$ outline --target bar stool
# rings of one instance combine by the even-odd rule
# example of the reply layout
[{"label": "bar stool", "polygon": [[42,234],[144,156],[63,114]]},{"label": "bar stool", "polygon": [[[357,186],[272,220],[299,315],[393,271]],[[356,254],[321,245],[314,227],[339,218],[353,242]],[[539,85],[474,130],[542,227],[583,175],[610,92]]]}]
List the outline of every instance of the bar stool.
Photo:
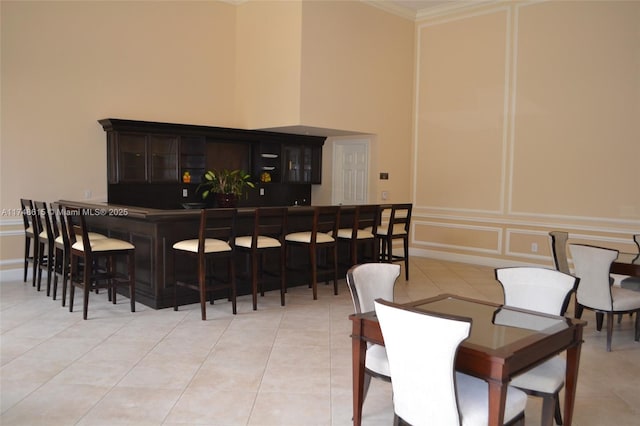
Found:
[{"label": "bar stool", "polygon": [[[54,255],[52,297],[55,301],[57,297],[58,277],[62,277],[62,307],[66,306],[66,299],[67,285],[70,274],[70,258],[71,246],[69,234],[65,220],[62,211],[62,206],[55,202],[50,204],[52,209],[51,216],[51,220],[53,232],[55,237],[54,242]],[[94,232],[88,232],[88,236],[90,241],[107,238],[105,235]]]},{"label": "bar stool", "polygon": [[[135,312],[135,246],[128,241],[112,238],[102,238],[91,240],[87,226],[84,209],[62,206],[62,214],[69,232],[70,252],[70,284],[69,311],[73,313],[75,287],[83,288],[83,319],[87,320],[89,296],[90,292],[102,288],[106,288],[112,303],[116,305],[116,288],[125,286],[129,288],[129,295],[131,312]],[[123,258],[127,264],[126,273],[119,273],[115,264],[117,258]],[[74,224],[72,218],[79,217],[79,224]],[[101,259],[105,261],[104,269],[100,264]]]},{"label": "bar stool", "polygon": [[[286,257],[284,237],[286,227],[287,207],[261,207],[254,210],[253,231],[252,235],[236,237],[235,242],[235,247],[238,252],[249,256],[251,264],[250,273],[252,286],[253,310],[257,310],[257,298],[258,282],[260,279],[261,296],[264,296],[264,285],[262,278],[266,274],[280,277],[281,306],[285,306],[286,276],[285,261]],[[269,252],[279,252],[279,273],[270,272],[265,260]]]},{"label": "bar stool", "polygon": [[[196,259],[197,263],[197,281],[184,281],[176,280],[174,291],[174,310],[178,311],[177,296],[177,286],[199,291],[200,296],[201,314],[202,320],[206,320],[206,306],[207,292],[210,292],[210,304],[214,303],[214,291],[227,288],[230,292],[229,298],[232,303],[232,312],[236,315],[236,292],[235,269],[233,256],[235,251],[235,223],[237,211],[231,207],[221,209],[201,209],[198,238],[179,241],[173,245],[174,253],[174,260],[176,254],[183,254]],[[226,277],[222,277],[213,273],[214,266],[213,261],[222,260],[226,262],[228,271]]]},{"label": "bar stool", "polygon": [[[392,204],[390,207],[391,211],[388,224],[386,225],[379,224],[377,229],[376,236],[381,245],[380,259],[384,262],[404,261],[405,269],[405,279],[409,280],[409,249],[408,245],[412,206],[411,202],[401,204]],[[393,239],[403,239],[403,244],[404,252],[402,256],[393,254]],[[380,212],[380,219],[382,216],[382,209]]]},{"label": "bar stool", "polygon": [[363,253],[358,251],[359,246],[368,247],[371,254],[369,259],[373,262],[379,262],[379,249],[376,238],[378,222],[378,205],[356,205],[352,227],[348,228],[340,228],[337,233],[338,241],[349,245],[350,261],[349,268],[360,263],[364,263],[365,257]]},{"label": "bar stool", "polygon": [[337,276],[337,243],[333,236],[337,234],[339,226],[340,206],[318,206],[313,208],[312,222],[310,231],[295,232],[287,234],[285,238],[286,243],[287,257],[291,247],[304,247],[309,252],[311,280],[310,284],[313,294],[313,299],[317,300],[318,251],[320,248],[331,253],[331,266],[327,258],[326,269],[333,274],[334,290],[334,294],[338,295]]},{"label": "bar stool", "polygon": [[46,202],[35,201],[34,206],[36,211],[35,220],[40,231],[37,235],[38,255],[37,263],[38,263],[37,291],[41,291],[41,282],[43,269],[47,271],[47,276],[46,295],[50,297],[51,283],[51,279],[53,274],[54,254],[54,238],[49,211]]},{"label": "bar stool", "polygon": [[[24,199],[20,199],[21,209],[25,232],[25,243],[24,266],[24,275],[23,282],[27,282],[29,263],[33,264],[33,284],[35,287],[35,281],[37,266],[37,244],[35,227],[34,226],[34,216],[35,212],[33,202],[32,200]],[[31,252],[32,242],[33,244],[33,255]]]}]

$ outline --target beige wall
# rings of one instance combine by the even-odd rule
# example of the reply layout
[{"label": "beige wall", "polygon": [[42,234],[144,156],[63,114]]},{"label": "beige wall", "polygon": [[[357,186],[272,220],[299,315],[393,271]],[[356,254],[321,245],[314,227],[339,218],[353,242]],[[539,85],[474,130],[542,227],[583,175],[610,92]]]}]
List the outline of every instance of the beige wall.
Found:
[{"label": "beige wall", "polygon": [[[221,2],[44,2],[1,1],[1,110],[0,209],[18,209],[20,197],[49,201],[60,199],[85,199],[85,191],[91,191],[90,199],[106,200],[106,136],[97,120],[109,117],[229,126],[238,125],[233,109],[235,69],[235,6]],[[22,256],[24,233],[14,226],[21,218],[6,213],[0,219],[0,269],[16,267],[15,261]]]},{"label": "beige wall", "polygon": [[[411,157],[414,50],[413,46],[414,26],[412,22],[357,1],[303,2],[303,26],[301,123],[312,126],[361,132],[372,136],[370,165],[369,202],[380,202],[381,191],[389,191],[389,202],[406,202],[411,200]],[[314,189],[313,198],[330,202],[331,179],[324,179],[331,176],[331,148],[333,140],[328,140],[324,153],[323,186]],[[390,180],[378,181],[378,172],[387,172]]]},{"label": "beige wall", "polygon": [[237,9],[237,41],[236,45],[237,61],[236,107],[237,116],[241,118],[241,127],[249,129],[296,125],[300,122],[301,40],[302,4],[294,1],[261,1],[241,3]]},{"label": "beige wall", "polygon": [[549,2],[510,2],[422,20],[417,24],[415,179],[413,246],[415,254],[495,265],[533,263],[551,266],[547,232],[555,228],[570,231],[570,242],[583,242],[635,251],[630,234],[640,233],[640,169],[637,162],[640,157],[640,1]]},{"label": "beige wall", "polygon": [[[550,263],[546,232],[550,229],[568,229],[574,241],[587,241],[631,250],[630,234],[640,232],[640,193],[637,189],[638,178],[640,97],[640,2],[574,2],[508,3],[477,7],[414,22],[357,1],[252,2],[235,5],[222,2],[1,2],[1,109],[0,209],[18,208],[19,197],[47,200],[67,199],[106,198],[106,136],[96,120],[111,117],[254,128],[302,125],[352,131],[372,136],[370,201],[378,203],[381,190],[389,191],[391,202],[414,201],[412,254],[489,264]],[[0,222],[0,270],[19,268],[23,239],[19,219],[7,209]],[[326,143],[323,185],[314,187],[314,201],[331,200],[331,148],[333,139]],[[378,172],[389,172],[389,181],[378,181]],[[531,253],[532,242],[538,245],[538,253]]]}]

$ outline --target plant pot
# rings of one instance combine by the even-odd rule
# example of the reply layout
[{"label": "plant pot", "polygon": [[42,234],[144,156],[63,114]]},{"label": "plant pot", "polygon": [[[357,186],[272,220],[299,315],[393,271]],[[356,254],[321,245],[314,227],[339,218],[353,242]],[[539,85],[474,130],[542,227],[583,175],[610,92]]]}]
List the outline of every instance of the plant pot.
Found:
[{"label": "plant pot", "polygon": [[230,193],[224,194],[226,193],[215,193],[216,204],[217,208],[234,208],[237,206],[238,198],[236,194]]}]

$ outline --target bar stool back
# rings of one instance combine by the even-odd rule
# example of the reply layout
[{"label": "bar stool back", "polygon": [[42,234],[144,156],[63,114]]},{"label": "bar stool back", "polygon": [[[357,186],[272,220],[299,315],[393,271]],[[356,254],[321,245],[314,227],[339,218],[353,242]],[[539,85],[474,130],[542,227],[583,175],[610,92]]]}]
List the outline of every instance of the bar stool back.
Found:
[{"label": "bar stool back", "polygon": [[[287,207],[263,207],[254,209],[253,230],[252,235],[236,237],[235,242],[238,253],[248,254],[251,262],[250,273],[252,288],[252,296],[253,310],[257,310],[257,298],[258,282],[265,274],[276,275],[280,277],[280,286],[281,306],[285,306],[286,277],[285,258],[285,247],[284,236],[286,228]],[[279,252],[279,270],[276,274],[269,270],[265,260],[269,252]],[[260,282],[261,294],[264,297],[264,283]]]},{"label": "bar stool back", "polygon": [[[388,224],[386,225],[379,224],[376,235],[381,244],[380,260],[386,262],[404,261],[405,271],[405,279],[409,280],[409,247],[408,247],[412,205],[411,203],[404,203],[400,204],[391,204],[391,211]],[[404,251],[402,255],[393,254],[393,239],[402,239]],[[379,215],[382,216],[382,210]]]},{"label": "bar stool back", "polygon": [[[55,238],[54,241],[54,275],[52,295],[54,300],[56,300],[57,294],[58,276],[62,276],[62,300],[61,305],[66,307],[66,300],[67,286],[70,276],[70,261],[71,245],[69,233],[63,210],[63,206],[59,203],[51,203],[53,212],[51,216],[52,226]],[[105,235],[94,232],[88,232],[88,236],[90,241],[107,238]],[[78,267],[84,267],[81,263]]]},{"label": "bar stool back", "polygon": [[371,254],[370,261],[375,262],[379,262],[379,247],[377,247],[377,241],[375,236],[377,232],[379,209],[377,205],[359,205],[355,207],[353,224],[351,228],[342,228],[338,229],[337,237],[339,242],[347,243],[349,246],[349,251],[350,267],[360,263],[365,263],[365,256],[368,251],[358,251],[359,247],[368,247]]},{"label": "bar stool back", "polygon": [[[87,320],[89,296],[90,292],[102,288],[106,288],[112,303],[116,305],[116,292],[118,287],[128,286],[131,312],[135,312],[135,246],[127,241],[111,238],[90,239],[84,209],[67,206],[62,206],[62,213],[69,233],[70,253],[70,284],[69,311],[73,313],[75,287],[83,288],[83,319]],[[126,261],[126,273],[122,273],[117,270],[116,261],[119,257]],[[80,219],[78,225],[73,222],[74,216]],[[99,264],[103,261],[104,265]]]},{"label": "bar stool back", "polygon": [[[210,292],[210,304],[214,303],[214,291],[228,288],[233,314],[236,314],[236,292],[235,269],[233,256],[235,251],[235,225],[237,210],[232,208],[224,208],[222,209],[201,209],[198,238],[179,241],[173,245],[174,253],[174,259],[176,254],[182,254],[197,259],[197,280],[176,280],[174,291],[174,310],[178,311],[177,296],[177,287],[183,287],[198,291],[200,295],[201,315],[202,320],[206,320],[206,306],[207,292]],[[226,278],[219,274],[215,274],[213,262],[218,259],[223,260],[227,265],[227,273]]]},{"label": "bar stool back", "polygon": [[[27,282],[29,263],[31,263],[33,267],[33,284],[35,287],[35,281],[37,266],[37,242],[36,237],[37,233],[35,228],[34,217],[35,212],[34,209],[33,201],[28,199],[20,199],[21,205],[21,212],[23,220],[25,232],[25,243],[24,266],[24,275],[23,282]],[[31,252],[33,242],[33,255]]]}]

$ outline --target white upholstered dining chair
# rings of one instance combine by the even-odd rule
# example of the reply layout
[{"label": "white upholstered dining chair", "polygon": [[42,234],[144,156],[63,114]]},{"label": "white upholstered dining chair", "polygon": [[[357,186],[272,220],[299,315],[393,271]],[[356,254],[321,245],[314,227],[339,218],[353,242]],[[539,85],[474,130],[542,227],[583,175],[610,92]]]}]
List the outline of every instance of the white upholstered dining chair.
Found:
[{"label": "white upholstered dining chair", "polygon": [[[396,281],[400,274],[401,267],[397,264],[379,263],[367,263],[354,266],[347,271],[346,278],[351,295],[355,313],[374,311],[374,301],[379,298],[390,301],[394,301],[394,288]],[[363,401],[366,397],[372,376],[386,381],[390,381],[389,367],[385,347],[377,344],[368,343],[365,361],[365,375],[363,395]]]},{"label": "white upholstered dining chair", "polygon": [[[640,291],[640,277],[626,276],[620,280],[620,284],[622,288],[631,289],[631,290]],[[638,252],[638,256],[640,256],[640,234],[633,235],[633,239],[637,247]]]},{"label": "white upholstered dining chair", "polygon": [[[392,381],[394,411],[397,423],[406,422],[414,426],[429,425],[486,425],[488,421],[488,385],[485,381],[460,373],[454,372],[456,354],[459,346],[469,335],[471,327],[471,319],[412,310],[378,299],[375,303],[375,308],[386,347]],[[525,393],[510,386],[507,393],[504,418],[506,424],[524,423],[524,410],[528,399]]]},{"label": "white upholstered dining chair", "polygon": [[581,279],[576,292],[576,301],[575,316],[580,319],[584,308],[596,311],[596,330],[601,331],[604,316],[606,313],[607,321],[607,351],[611,351],[611,344],[613,329],[613,318],[614,314],[636,313],[634,341],[640,341],[640,292],[624,288],[611,284],[610,273],[611,264],[618,256],[618,250],[580,244],[569,244],[570,249],[575,269],[575,275]]},{"label": "white upholstered dining chair", "polygon": [[[579,280],[574,276],[555,270],[537,267],[513,267],[495,269],[496,277],[502,286],[504,293],[504,304],[508,306],[540,312],[553,315],[564,315],[572,294],[576,287]],[[553,424],[554,416],[557,424],[562,425],[562,419],[559,401],[559,393],[563,386],[566,372],[566,360],[561,356],[555,356],[530,370],[513,378],[511,384],[528,394],[543,397],[542,420],[542,425],[549,426]]]}]

